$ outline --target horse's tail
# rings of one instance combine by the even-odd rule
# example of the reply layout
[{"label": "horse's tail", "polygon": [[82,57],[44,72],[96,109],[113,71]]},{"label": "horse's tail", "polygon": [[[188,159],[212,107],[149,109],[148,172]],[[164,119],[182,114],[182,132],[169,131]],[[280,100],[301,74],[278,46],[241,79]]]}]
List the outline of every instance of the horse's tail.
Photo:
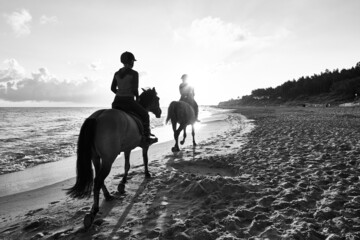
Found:
[{"label": "horse's tail", "polygon": [[77,173],[76,182],[74,186],[67,190],[67,194],[75,198],[79,198],[90,197],[92,189],[93,183],[92,158],[92,151],[95,133],[96,127],[96,118],[87,118],[83,124],[81,128],[78,140],[77,151],[77,167],[76,165]]},{"label": "horse's tail", "polygon": [[176,116],[176,111],[175,113],[176,107],[176,102],[174,101],[172,102],[171,102],[168,108],[168,112],[166,120],[166,124],[172,119]]}]

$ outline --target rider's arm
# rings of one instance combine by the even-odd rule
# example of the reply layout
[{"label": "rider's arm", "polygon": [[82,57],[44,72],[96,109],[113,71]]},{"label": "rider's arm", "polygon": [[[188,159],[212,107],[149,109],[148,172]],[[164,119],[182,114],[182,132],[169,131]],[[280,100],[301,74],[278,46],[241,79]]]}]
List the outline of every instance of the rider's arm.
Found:
[{"label": "rider's arm", "polygon": [[179,91],[181,96],[185,95],[184,94],[184,84],[180,84],[179,87]]},{"label": "rider's arm", "polygon": [[134,81],[133,88],[133,92],[135,96],[137,102],[139,99],[139,94],[138,90],[139,86],[139,76],[137,72],[135,72],[134,75]]},{"label": "rider's arm", "polygon": [[115,93],[116,95],[117,91],[117,82],[115,76],[115,74],[111,85],[111,91]]}]

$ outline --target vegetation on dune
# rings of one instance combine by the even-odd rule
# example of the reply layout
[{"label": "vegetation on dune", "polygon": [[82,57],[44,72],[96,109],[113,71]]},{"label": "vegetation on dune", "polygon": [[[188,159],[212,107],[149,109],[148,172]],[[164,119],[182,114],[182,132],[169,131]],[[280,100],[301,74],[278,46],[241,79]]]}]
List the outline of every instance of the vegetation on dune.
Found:
[{"label": "vegetation on dune", "polygon": [[247,95],[237,99],[233,99],[219,103],[219,106],[252,105],[275,105],[286,104],[321,103],[325,104],[330,103],[340,103],[354,100],[359,98],[360,94],[360,62],[358,62],[354,68],[338,70],[338,69],[331,71],[327,69],[323,72],[319,74],[315,74],[311,76],[303,76],[295,80],[290,80],[277,87],[262,88],[253,90],[251,95]]}]

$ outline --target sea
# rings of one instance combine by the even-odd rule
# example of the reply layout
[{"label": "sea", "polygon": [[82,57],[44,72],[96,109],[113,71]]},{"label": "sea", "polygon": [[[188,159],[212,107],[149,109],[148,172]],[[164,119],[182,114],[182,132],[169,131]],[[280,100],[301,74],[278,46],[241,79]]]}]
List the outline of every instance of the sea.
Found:
[{"label": "sea", "polygon": [[[85,119],[100,108],[52,108],[41,107],[37,108],[0,108],[0,175],[25,169],[39,164],[56,161],[75,154],[77,140],[80,128]],[[161,118],[151,117],[151,127],[154,128],[165,125],[166,109],[165,107]]]},{"label": "sea", "polygon": [[[37,165],[57,161],[75,155],[77,140],[80,128],[85,119],[100,108],[79,107],[65,108],[53,108],[40,107],[36,108],[0,108],[0,175],[23,170]],[[161,118],[156,118],[150,112],[151,120],[151,127],[152,129],[164,126],[167,112],[167,108],[162,108],[162,114]],[[217,109],[208,107],[201,107],[200,116],[208,116]]]}]

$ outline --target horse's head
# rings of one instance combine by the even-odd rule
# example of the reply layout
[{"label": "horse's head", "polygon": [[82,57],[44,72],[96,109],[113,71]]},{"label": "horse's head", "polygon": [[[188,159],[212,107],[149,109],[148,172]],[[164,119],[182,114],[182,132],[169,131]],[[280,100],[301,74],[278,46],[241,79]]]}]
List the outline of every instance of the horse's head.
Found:
[{"label": "horse's head", "polygon": [[160,98],[157,95],[155,88],[149,89],[141,89],[144,91],[140,94],[139,99],[140,97],[140,102],[139,102],[147,111],[151,112],[158,118],[160,118],[162,113],[159,102]]}]

